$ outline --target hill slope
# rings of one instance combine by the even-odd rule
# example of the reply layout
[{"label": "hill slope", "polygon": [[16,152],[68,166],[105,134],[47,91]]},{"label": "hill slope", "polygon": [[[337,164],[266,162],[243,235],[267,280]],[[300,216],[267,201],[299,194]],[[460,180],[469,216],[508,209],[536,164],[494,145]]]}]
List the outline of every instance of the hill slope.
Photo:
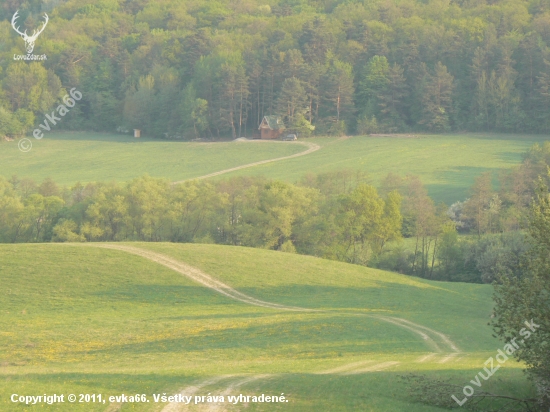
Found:
[{"label": "hill slope", "polygon": [[173,181],[194,178],[222,170],[264,160],[293,155],[309,149],[303,145],[290,142],[283,144],[263,141],[245,142],[222,142],[216,143],[182,142],[153,139],[135,139],[129,136],[94,133],[53,133],[40,140],[32,139],[33,148],[29,153],[23,153],[18,150],[17,142],[4,143],[0,144],[0,175],[9,177],[15,174],[40,181],[45,177],[50,177],[60,184],[71,185],[79,181],[83,183],[94,181],[127,181],[145,174],[155,177],[167,178]]},{"label": "hill slope", "polygon": [[[414,174],[420,177],[436,201],[444,201],[448,204],[465,199],[475,178],[487,170],[496,173],[519,164],[525,151],[536,142],[547,140],[548,136],[470,134],[466,135],[431,135],[414,138],[379,137],[355,137],[348,139],[324,138],[307,139],[300,143],[321,145],[321,150],[310,152],[304,156],[260,165],[222,175],[221,178],[240,175],[261,176],[295,182],[309,173],[318,174],[349,169],[365,172],[376,185],[390,172],[401,175]],[[40,181],[45,177],[50,177],[60,184],[72,185],[78,181],[126,181],[147,174],[176,181],[204,176],[251,163],[295,155],[312,150],[300,144],[263,142],[259,144],[235,142],[213,143],[196,143],[140,139],[125,136],[90,133],[53,133],[40,141],[32,140],[34,146],[29,153],[18,151],[16,142],[0,144],[0,174],[8,178],[14,174]]]},{"label": "hill slope", "polygon": [[[122,410],[170,410],[170,404],[155,404],[152,393],[238,394],[279,394],[284,391],[290,403],[272,405],[274,410],[310,411],[316,410],[432,411],[440,409],[412,404],[398,375],[421,370],[433,376],[449,376],[460,382],[468,382],[501,344],[492,339],[486,323],[491,306],[489,286],[430,282],[367,268],[308,257],[254,249],[206,245],[144,244],[115,244],[105,250],[105,244],[86,245],[0,245],[0,283],[5,286],[0,296],[0,398],[3,410],[21,410],[9,401],[11,393],[101,393],[105,395],[147,393],[151,404],[124,404]],[[517,365],[510,362],[499,373],[499,380],[487,381],[487,388],[521,394],[526,386]],[[106,410],[108,404],[57,405],[44,410]],[[250,410],[265,410],[256,405],[251,403]],[[210,405],[223,411],[228,405]],[[211,289],[212,281],[223,294]]]}]

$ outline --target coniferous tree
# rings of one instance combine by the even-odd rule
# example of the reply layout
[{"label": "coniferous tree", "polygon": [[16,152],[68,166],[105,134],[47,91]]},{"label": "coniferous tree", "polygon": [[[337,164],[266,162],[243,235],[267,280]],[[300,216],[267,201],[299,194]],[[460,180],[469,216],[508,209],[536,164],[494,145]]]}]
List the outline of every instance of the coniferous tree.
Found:
[{"label": "coniferous tree", "polygon": [[296,77],[286,79],[283,83],[283,86],[277,102],[277,111],[283,118],[288,127],[295,128],[297,119],[301,116],[302,117],[306,114],[308,109],[306,92],[300,81]]},{"label": "coniferous tree", "polygon": [[423,92],[421,100],[422,108],[422,117],[419,123],[426,126],[430,131],[447,131],[450,127],[450,114],[452,107],[453,76],[448,72],[447,67],[440,62],[438,62],[435,67],[434,74],[427,73],[423,80]]}]

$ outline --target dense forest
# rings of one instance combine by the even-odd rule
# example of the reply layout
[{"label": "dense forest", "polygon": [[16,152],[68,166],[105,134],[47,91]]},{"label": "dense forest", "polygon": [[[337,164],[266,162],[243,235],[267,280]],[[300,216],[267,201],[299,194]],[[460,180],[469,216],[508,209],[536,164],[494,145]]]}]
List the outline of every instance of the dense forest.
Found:
[{"label": "dense forest", "polygon": [[[69,89],[77,88],[85,97],[57,127],[68,129],[110,131],[140,128],[146,135],[164,138],[184,138],[253,135],[264,115],[281,115],[286,125],[302,135],[418,131],[440,132],[457,130],[549,133],[550,127],[550,7],[548,0],[399,0],[131,0],[4,0],[0,6],[0,135],[17,136],[28,132],[56,107]],[[37,40],[34,53],[48,56],[44,62],[15,61],[13,56],[25,53],[25,44],[10,25],[15,12],[19,10],[21,30],[41,27],[44,12],[49,14],[49,24]]]}]

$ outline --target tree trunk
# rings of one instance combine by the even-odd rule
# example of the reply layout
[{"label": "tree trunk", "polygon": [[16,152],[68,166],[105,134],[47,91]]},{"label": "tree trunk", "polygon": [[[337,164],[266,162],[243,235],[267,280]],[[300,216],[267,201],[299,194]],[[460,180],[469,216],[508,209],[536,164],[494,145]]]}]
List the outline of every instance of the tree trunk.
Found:
[{"label": "tree trunk", "polygon": [[433,272],[435,260],[436,253],[437,247],[437,242],[438,238],[436,237],[434,241],[434,247],[432,256],[432,260],[430,272],[430,279],[433,279]]},{"label": "tree trunk", "polygon": [[412,272],[415,273],[416,269],[416,264],[418,249],[418,242],[419,238],[417,235],[416,240],[415,249],[414,258],[412,266]]}]

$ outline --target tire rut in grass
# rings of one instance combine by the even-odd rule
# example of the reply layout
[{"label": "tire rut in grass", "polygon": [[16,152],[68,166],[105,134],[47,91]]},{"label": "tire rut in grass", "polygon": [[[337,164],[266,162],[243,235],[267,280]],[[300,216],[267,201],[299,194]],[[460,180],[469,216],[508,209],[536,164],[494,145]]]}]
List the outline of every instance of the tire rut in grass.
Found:
[{"label": "tire rut in grass", "polygon": [[346,376],[349,375],[361,374],[371,372],[376,372],[384,370],[400,364],[402,362],[394,361],[389,361],[387,362],[378,363],[374,365],[373,365],[363,368],[355,369],[341,373],[341,374]]},{"label": "tire rut in grass", "polygon": [[[209,386],[219,383],[223,380],[231,378],[236,375],[221,375],[199,382],[194,385],[189,386],[180,390],[176,395],[188,396],[192,396],[196,394],[202,389]],[[167,405],[163,408],[161,412],[181,412],[189,409],[189,405],[181,404],[183,403],[172,402]]]},{"label": "tire rut in grass", "polygon": [[408,329],[413,331],[421,336],[426,342],[434,347],[437,352],[442,352],[437,342],[429,334],[435,335],[439,341],[439,345],[446,345],[451,352],[457,354],[461,352],[455,343],[450,340],[446,335],[429,328],[401,318],[375,315],[375,317]]},{"label": "tire rut in grass", "polygon": [[[177,184],[182,183],[188,181],[197,180],[201,180],[213,177],[232,172],[244,169],[269,163],[281,161],[308,155],[322,148],[318,145],[310,142],[299,142],[291,143],[278,141],[280,142],[270,142],[272,143],[295,144],[299,144],[308,147],[306,151],[298,153],[293,155],[271,159],[256,162],[223,170],[198,177],[179,181],[173,182],[173,184]],[[252,141],[249,143],[261,143],[265,141]]]},{"label": "tire rut in grass", "polygon": [[[262,379],[266,379],[275,375],[271,374],[260,374],[258,375],[250,376],[233,382],[227,386],[223,392],[219,394],[225,397],[233,394],[235,390],[248,383]],[[211,404],[208,408],[208,412],[219,412],[227,410],[228,406],[221,404]]]},{"label": "tire rut in grass", "polygon": [[338,374],[343,373],[360,368],[365,367],[366,365],[374,363],[376,361],[370,360],[366,360],[368,361],[364,361],[356,362],[344,365],[334,368],[319,372],[314,373],[317,374],[324,375],[327,374]]},{"label": "tire rut in grass", "polygon": [[[148,259],[171,269],[225,296],[248,304],[272,309],[299,312],[322,313],[332,313],[325,310],[318,310],[284,305],[263,301],[244,294],[203,272],[185,263],[161,254],[131,246],[112,244],[95,244],[91,246],[124,251]],[[413,332],[417,334],[440,355],[444,353],[438,344],[446,345],[453,352],[443,357],[445,363],[461,353],[457,346],[445,335],[434,330],[404,319],[386,316],[351,313],[347,315],[364,316],[382,320]],[[334,372],[341,375],[349,375],[381,371],[397,365],[402,362],[392,361],[384,362],[362,368],[359,366],[366,365],[369,361],[341,366],[332,371],[324,372],[328,374]],[[204,387],[214,384],[233,375],[223,375],[208,380],[194,386],[186,388],[180,393],[188,396],[197,392]],[[229,392],[249,382],[274,375],[256,375],[229,385],[224,393]],[[178,412],[186,409],[181,409],[182,405],[173,403],[163,408],[162,412]],[[211,405],[211,410],[225,410],[225,406],[221,409],[216,405]],[[431,354],[416,362],[424,362],[431,358]],[[430,334],[437,336],[439,344]]]},{"label": "tire rut in grass", "polygon": [[[214,278],[199,269],[185,263],[162,254],[139,248],[133,246],[114,244],[87,244],[92,246],[123,251],[129,253],[142,257],[160,264],[169,268],[225,296],[251,305],[280,310],[299,312],[322,313],[331,313],[330,311],[305,308],[284,305],[268,302],[254,298],[245,294]],[[378,315],[370,315],[353,313],[349,315],[372,317],[390,323],[418,334],[431,348],[440,353],[444,352],[439,345],[447,345],[451,352],[456,353],[460,353],[458,347],[445,335],[432,329],[426,327],[401,318]],[[431,334],[435,335],[436,339],[430,336]],[[440,340],[439,344],[435,340]]]},{"label": "tire rut in grass", "polygon": [[280,310],[304,312],[319,312],[317,310],[283,305],[264,301],[251,297],[240,292],[194,267],[161,254],[125,245],[102,244],[96,246],[104,248],[119,250],[134,254],[145,258],[160,264],[188,277],[195,281],[228,297],[251,305]]}]

